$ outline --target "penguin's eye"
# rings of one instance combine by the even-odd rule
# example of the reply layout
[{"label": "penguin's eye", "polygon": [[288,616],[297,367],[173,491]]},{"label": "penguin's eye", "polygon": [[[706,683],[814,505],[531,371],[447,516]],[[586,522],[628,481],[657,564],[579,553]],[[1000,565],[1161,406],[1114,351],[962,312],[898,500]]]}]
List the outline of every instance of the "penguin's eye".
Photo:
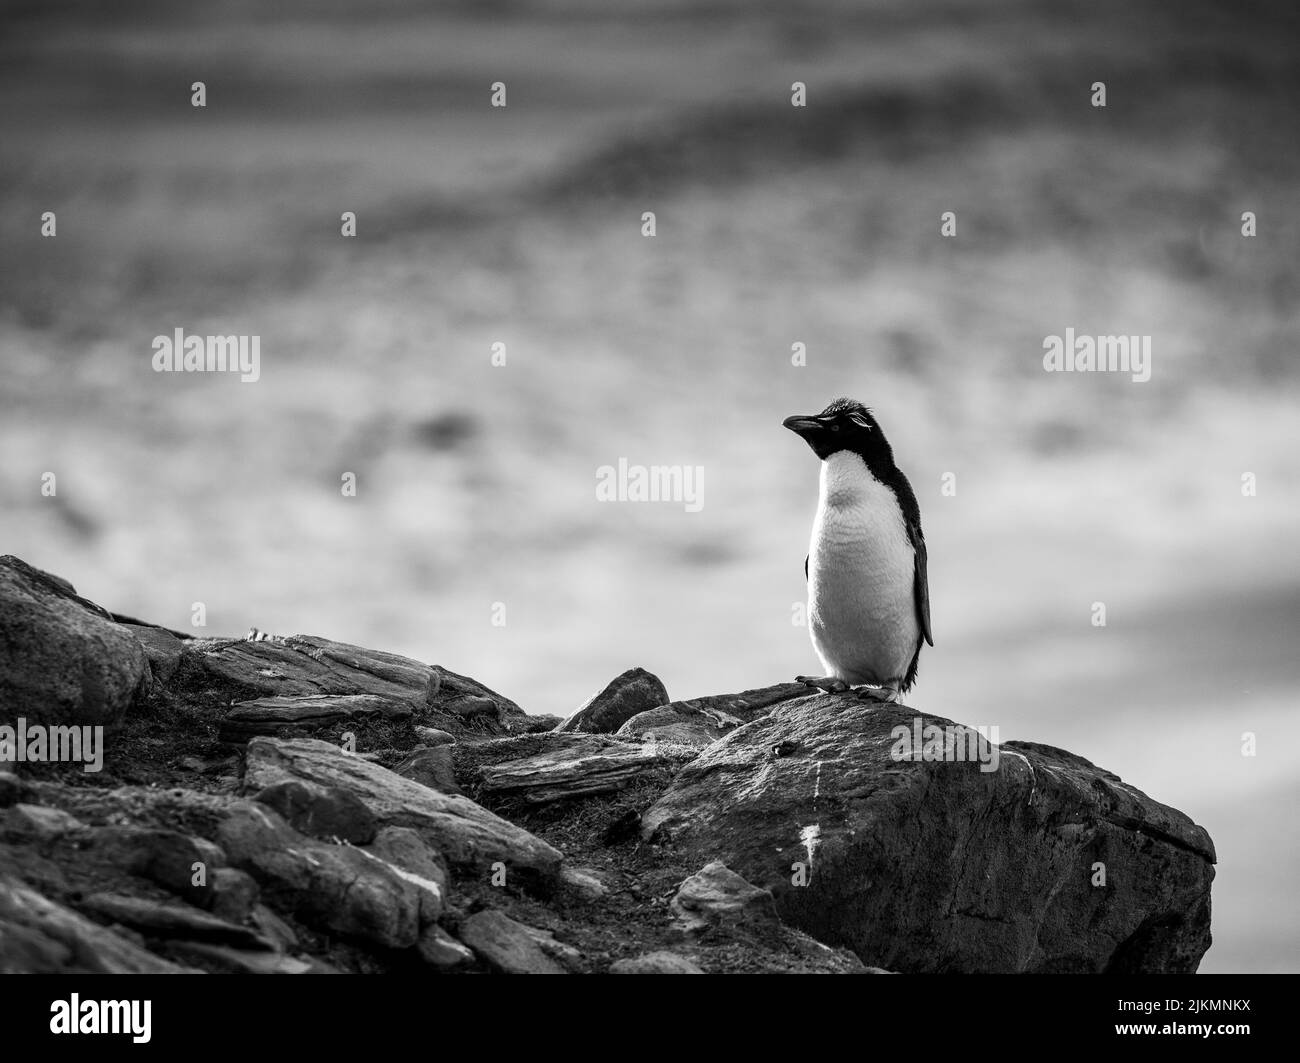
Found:
[{"label": "penguin's eye", "polygon": [[840,425],[836,423],[832,423],[829,428],[833,431],[840,431]]}]

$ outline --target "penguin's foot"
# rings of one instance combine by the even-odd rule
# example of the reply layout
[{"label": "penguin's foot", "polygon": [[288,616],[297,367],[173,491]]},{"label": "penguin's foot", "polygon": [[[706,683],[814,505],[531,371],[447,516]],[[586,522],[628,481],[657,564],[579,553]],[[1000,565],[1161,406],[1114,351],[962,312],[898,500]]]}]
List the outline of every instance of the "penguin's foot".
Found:
[{"label": "penguin's foot", "polygon": [[810,676],[796,676],[795,681],[824,691],[828,693],[840,693],[850,689],[850,684],[839,677],[829,676],[814,677]]},{"label": "penguin's foot", "polygon": [[852,686],[852,692],[860,699],[892,704],[898,702],[900,695],[897,687],[886,685],[882,686],[866,684]]}]

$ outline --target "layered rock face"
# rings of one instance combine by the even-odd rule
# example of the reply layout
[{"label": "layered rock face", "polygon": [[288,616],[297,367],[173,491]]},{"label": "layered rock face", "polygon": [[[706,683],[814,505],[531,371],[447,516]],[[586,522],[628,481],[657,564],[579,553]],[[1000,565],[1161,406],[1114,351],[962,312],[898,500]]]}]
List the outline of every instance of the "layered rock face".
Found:
[{"label": "layered rock face", "polygon": [[[873,705],[867,712],[852,694],[794,700],[714,743],[679,772],[669,790],[643,815],[643,836],[676,846],[695,860],[717,859],[775,895],[782,918],[827,943],[844,945],[875,965],[904,971],[1085,972],[1194,971],[1208,945],[1214,849],[1208,834],[1188,819],[1072,753],[1019,741],[996,747],[997,767],[986,772],[995,750],[973,730],[896,705]],[[977,754],[959,761],[954,752]]]},{"label": "layered rock face", "polygon": [[3,653],[3,666],[0,670],[0,714],[24,717],[33,723],[114,725],[142,698],[150,674],[144,648],[128,629],[115,622],[108,612],[77,595],[70,584],[11,557],[0,558],[0,647]]},{"label": "layered rock face", "polygon": [[1027,742],[993,746],[957,723],[786,683],[674,703],[658,677],[636,667],[615,678],[566,721],[534,716],[483,684],[442,667],[314,637],[198,638],[113,614],[16,558],[0,558],[0,971],[573,973],[1194,971],[1208,945],[1214,846],[1192,821],[1073,754]]}]

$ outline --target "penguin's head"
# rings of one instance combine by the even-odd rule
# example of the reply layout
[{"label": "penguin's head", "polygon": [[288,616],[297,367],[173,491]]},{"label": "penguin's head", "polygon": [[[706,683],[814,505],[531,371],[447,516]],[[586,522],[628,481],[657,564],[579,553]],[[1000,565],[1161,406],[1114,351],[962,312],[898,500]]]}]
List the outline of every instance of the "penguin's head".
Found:
[{"label": "penguin's head", "polygon": [[873,471],[886,471],[893,465],[892,450],[871,411],[861,403],[847,398],[838,398],[817,415],[787,417],[782,425],[802,437],[822,461],[841,451],[848,451],[858,454]]}]

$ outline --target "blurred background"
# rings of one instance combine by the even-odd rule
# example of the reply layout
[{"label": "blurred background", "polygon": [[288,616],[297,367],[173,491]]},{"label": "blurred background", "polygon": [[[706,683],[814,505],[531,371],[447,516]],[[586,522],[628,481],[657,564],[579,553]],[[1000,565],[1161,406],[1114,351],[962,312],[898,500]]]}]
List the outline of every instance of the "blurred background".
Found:
[{"label": "blurred background", "polygon": [[[4,3],[0,59],[0,549],[62,576],[109,609],[189,630],[192,602],[206,603],[209,634],[311,633],[410,655],[472,675],[537,712],[567,714],[621,669],[649,667],[678,698],[770,684],[816,668],[806,629],[792,624],[817,489],[817,460],[779,421],[848,394],[872,405],[919,497],[928,541],[935,648],[922,654],[917,708],[1080,753],[1208,827],[1220,852],[1209,971],[1300,970],[1296,804],[1300,796],[1297,313],[1300,302],[1300,28],[1293,3],[1020,2],[474,2],[78,2]],[[1152,335],[1152,380],[1043,372],[1042,340],[1065,331]],[[262,378],[152,372],[152,337],[174,331],[261,336]],[[596,468],[619,462],[704,467],[704,506],[597,503]],[[507,83],[507,108],[488,107],[492,82]],[[57,238],[40,237],[41,212],[57,212]],[[357,212],[357,238],[340,237],[341,212]],[[941,213],[957,213],[957,238],[939,237]],[[807,83],[807,108],[790,107],[791,82]],[[190,106],[192,82],[206,82],[207,108]],[[1092,82],[1107,83],[1107,107],[1090,106]],[[1244,210],[1257,212],[1258,236],[1240,235]],[[657,236],[641,236],[641,212],[656,212]],[[53,471],[58,497],[41,497],[41,474]],[[1244,731],[1257,734],[1258,756],[1241,756]]]}]

